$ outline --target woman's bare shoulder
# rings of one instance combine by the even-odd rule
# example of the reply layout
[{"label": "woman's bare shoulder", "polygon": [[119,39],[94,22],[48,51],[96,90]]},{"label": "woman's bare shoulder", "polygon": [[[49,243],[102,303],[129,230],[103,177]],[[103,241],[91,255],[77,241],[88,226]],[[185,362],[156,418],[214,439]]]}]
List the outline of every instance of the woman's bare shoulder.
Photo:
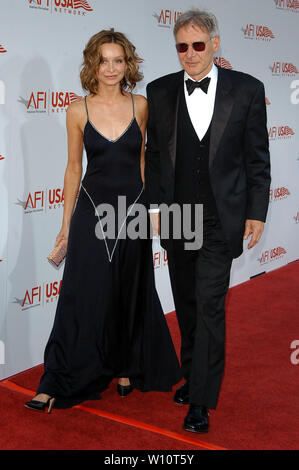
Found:
[{"label": "woman's bare shoulder", "polygon": [[67,117],[66,117],[68,125],[78,125],[81,129],[86,119],[86,112],[84,99],[82,96],[82,98],[75,101],[70,104],[67,109]]},{"label": "woman's bare shoulder", "polygon": [[85,111],[85,101],[83,97],[73,102],[68,106],[67,111],[68,116],[71,117],[75,118],[78,117],[82,117],[82,115]]},{"label": "woman's bare shoulder", "polygon": [[142,95],[138,94],[134,94],[134,99],[136,107],[139,112],[144,113],[146,112],[148,108],[147,99]]},{"label": "woman's bare shoulder", "polygon": [[146,97],[145,97],[142,95],[138,94],[134,94],[134,98],[136,102],[140,104],[140,106],[147,106],[147,101]]}]

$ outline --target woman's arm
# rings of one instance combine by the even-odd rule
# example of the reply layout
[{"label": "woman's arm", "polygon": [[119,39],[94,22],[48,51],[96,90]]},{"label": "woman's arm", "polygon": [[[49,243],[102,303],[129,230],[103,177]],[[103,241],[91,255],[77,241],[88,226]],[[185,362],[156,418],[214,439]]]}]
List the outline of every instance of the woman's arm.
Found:
[{"label": "woman's arm", "polygon": [[[143,96],[139,95],[141,103],[141,110],[143,118],[140,126],[143,137],[142,147],[141,154],[141,172],[143,184],[145,184],[145,140],[148,118],[148,105],[147,100]],[[152,231],[153,236],[160,236],[160,214],[153,211],[148,211],[150,212],[150,216]]]},{"label": "woman's arm", "polygon": [[68,108],[66,115],[66,122],[68,141],[68,160],[64,178],[64,207],[62,225],[61,229],[56,239],[55,247],[61,239],[65,239],[67,242],[71,218],[73,213],[73,212],[79,187],[81,181],[82,171],[83,132],[82,131],[83,102],[79,101],[71,104]]},{"label": "woman's arm", "polygon": [[148,109],[147,102],[146,98],[141,95],[135,95],[136,111],[136,116],[142,135],[143,139],[142,144],[140,160],[141,176],[143,182],[143,184],[145,180],[144,178],[145,156],[145,139],[147,123],[148,115]]}]

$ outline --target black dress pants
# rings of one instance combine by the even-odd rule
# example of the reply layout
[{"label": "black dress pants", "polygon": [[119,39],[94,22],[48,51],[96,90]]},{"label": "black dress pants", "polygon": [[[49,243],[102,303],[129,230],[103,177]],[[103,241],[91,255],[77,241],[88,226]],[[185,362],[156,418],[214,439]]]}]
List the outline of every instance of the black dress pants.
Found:
[{"label": "black dress pants", "polygon": [[225,299],[229,284],[232,256],[224,237],[218,216],[204,213],[203,228],[203,244],[200,250],[184,250],[183,240],[173,240],[173,250],[168,252],[168,264],[177,317],[181,333],[181,360],[183,377],[189,382],[190,403],[207,406],[209,408],[216,408],[221,383],[224,369],[225,349]]}]

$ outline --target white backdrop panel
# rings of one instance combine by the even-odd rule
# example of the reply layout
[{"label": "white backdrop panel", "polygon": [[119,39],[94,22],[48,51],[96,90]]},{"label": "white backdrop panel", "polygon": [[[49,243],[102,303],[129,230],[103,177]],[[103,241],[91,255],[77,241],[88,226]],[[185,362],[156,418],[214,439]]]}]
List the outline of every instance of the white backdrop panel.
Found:
[{"label": "white backdrop panel", "polygon": [[[266,91],[272,168],[271,200],[268,219],[262,240],[253,250],[248,251],[246,241],[244,255],[233,262],[231,286],[241,283],[260,273],[278,268],[298,258],[299,204],[298,170],[299,166],[299,128],[298,117],[299,95],[299,57],[295,46],[299,40],[299,3],[285,0],[213,0],[189,3],[184,0],[114,0],[108,3],[100,0],[88,0],[89,9],[84,10],[76,0],[0,0],[0,206],[0,378],[6,377],[42,362],[44,349],[53,321],[63,268],[56,270],[46,260],[60,227],[63,208],[63,179],[67,158],[65,112],[70,101],[84,94],[79,79],[82,52],[89,38],[101,29],[113,27],[125,33],[136,46],[138,54],[145,60],[141,66],[145,78],[137,87],[136,92],[145,95],[146,84],[159,76],[179,70],[179,63],[175,53],[172,29],[178,14],[193,6],[209,9],[215,13],[220,23],[221,45],[216,61],[224,66],[252,74],[264,82]],[[167,255],[156,240],[152,243],[157,289],[165,313],[175,310],[168,276]],[[2,346],[5,346],[5,360],[1,356]],[[87,163],[84,154],[84,170]]]}]

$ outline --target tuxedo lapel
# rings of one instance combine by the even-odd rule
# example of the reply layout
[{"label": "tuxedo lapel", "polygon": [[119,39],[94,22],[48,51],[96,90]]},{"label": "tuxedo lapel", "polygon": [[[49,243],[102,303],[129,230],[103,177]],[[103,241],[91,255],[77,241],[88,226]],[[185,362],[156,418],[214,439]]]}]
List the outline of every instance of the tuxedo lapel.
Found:
[{"label": "tuxedo lapel", "polygon": [[211,126],[210,146],[209,163],[210,169],[213,162],[226,126],[228,122],[231,112],[233,105],[233,97],[231,93],[232,86],[231,81],[226,71],[218,67],[218,76],[215,100],[214,111]]},{"label": "tuxedo lapel", "polygon": [[180,89],[183,85],[183,76],[184,72],[182,71],[177,73],[175,79],[171,85],[169,91],[168,91],[165,105],[166,109],[167,135],[168,146],[169,154],[171,158],[173,169],[175,169],[176,154],[177,138],[177,127],[178,111],[179,101]]}]

